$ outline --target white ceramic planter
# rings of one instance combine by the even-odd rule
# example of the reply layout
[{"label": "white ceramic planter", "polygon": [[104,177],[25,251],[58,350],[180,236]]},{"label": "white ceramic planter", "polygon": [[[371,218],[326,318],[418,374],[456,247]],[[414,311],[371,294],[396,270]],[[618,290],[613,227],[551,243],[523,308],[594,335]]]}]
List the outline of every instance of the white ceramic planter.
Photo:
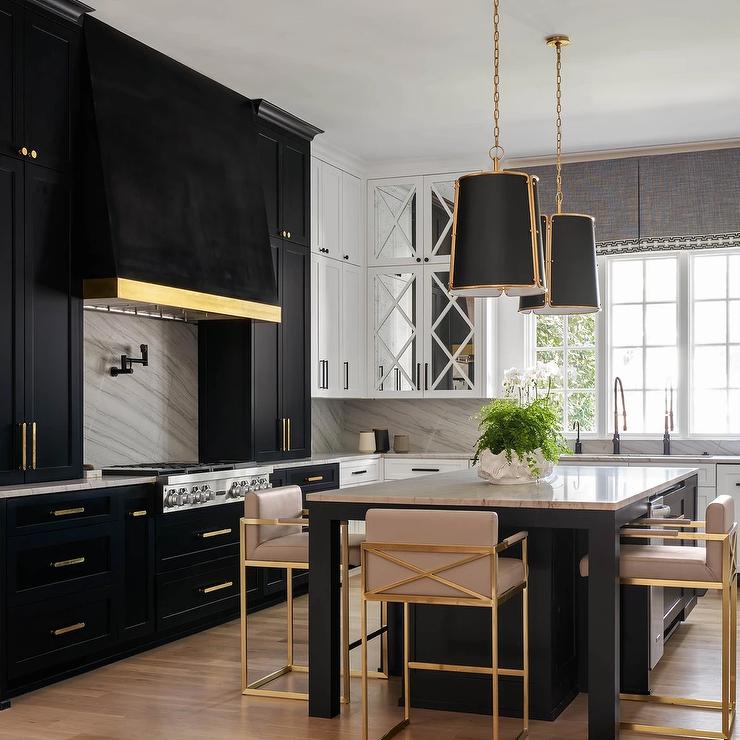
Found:
[{"label": "white ceramic planter", "polygon": [[519,458],[516,452],[511,452],[511,462],[509,462],[505,452],[494,454],[488,450],[484,450],[479,457],[478,475],[490,483],[506,485],[532,483],[552,475],[554,464],[543,457],[541,449],[539,447],[531,453],[539,471],[539,476],[532,475],[530,468],[526,461]]}]

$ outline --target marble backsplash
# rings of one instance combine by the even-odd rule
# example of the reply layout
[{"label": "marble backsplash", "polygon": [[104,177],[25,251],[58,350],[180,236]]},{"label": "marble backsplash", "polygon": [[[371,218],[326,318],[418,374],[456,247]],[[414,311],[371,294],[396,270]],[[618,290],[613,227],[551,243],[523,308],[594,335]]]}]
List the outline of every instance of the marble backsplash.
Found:
[{"label": "marble backsplash", "polygon": [[[198,455],[197,420],[197,327],[193,324],[85,310],[84,318],[84,461],[98,467],[110,465],[150,461],[196,460]],[[119,365],[121,353],[139,357],[139,344],[149,345],[149,367],[134,366],[134,373],[113,378],[110,374],[110,367]]]},{"label": "marble backsplash", "polygon": [[[361,399],[341,400],[313,399],[313,439],[314,453],[357,450],[359,432],[379,428],[387,428],[391,434],[406,433],[410,439],[410,452],[471,452],[478,437],[477,425],[473,418],[483,402],[479,399]],[[740,455],[740,440],[672,439],[672,454]],[[623,439],[620,445],[623,453],[662,455],[662,439]],[[612,453],[611,439],[583,439],[584,453]]]}]

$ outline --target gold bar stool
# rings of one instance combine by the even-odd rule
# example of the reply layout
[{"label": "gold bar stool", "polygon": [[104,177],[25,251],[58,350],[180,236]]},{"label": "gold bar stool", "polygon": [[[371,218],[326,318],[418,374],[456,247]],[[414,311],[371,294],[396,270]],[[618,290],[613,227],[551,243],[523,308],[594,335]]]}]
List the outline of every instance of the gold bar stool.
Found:
[{"label": "gold bar stool", "polygon": [[[366,513],[366,542],[361,544],[362,577],[362,739],[368,739],[367,604],[373,601],[402,603],[404,612],[404,718],[382,736],[388,739],[410,723],[410,670],[421,670],[492,675],[493,740],[499,740],[498,676],[520,676],[523,680],[523,728],[517,738],[528,736],[528,664],[527,533],[522,531],[498,543],[498,518],[495,512],[374,509]],[[409,660],[409,604],[439,604],[490,609],[492,622],[492,667],[428,663]],[[522,669],[500,668],[498,661],[498,606],[520,592],[523,600],[522,642],[523,646]],[[521,559],[498,556],[517,543],[521,543]]]},{"label": "gold bar stool", "polygon": [[[722,731],[715,731],[624,722],[620,726],[624,729],[644,734],[729,740],[734,724],[736,708],[737,614],[737,531],[733,498],[724,494],[713,500],[706,509],[706,521],[690,521],[670,519],[639,519],[621,530],[620,537],[640,540],[661,539],[673,542],[705,541],[706,548],[659,544],[622,545],[620,557],[620,583],[626,585],[679,587],[722,591],[722,660],[721,675],[722,701],[658,695],[620,694],[620,699],[639,702],[649,702],[701,709],[721,710],[722,716]],[[580,575],[588,577],[588,555],[580,561]],[[689,530],[703,529],[704,533]]]},{"label": "gold bar stool", "polygon": [[[269,683],[291,672],[307,673],[308,667],[294,662],[293,615],[293,570],[309,570],[309,521],[302,508],[302,494],[299,486],[287,486],[248,492],[245,498],[245,517],[240,520],[240,595],[241,629],[241,689],[243,695],[263,696],[307,700],[308,693],[265,688]],[[287,662],[278,669],[249,683],[248,676],[247,570],[251,567],[286,569],[287,619]],[[349,568],[360,565],[360,549],[361,535],[348,535],[347,524],[343,523],[341,530],[342,553],[341,558],[341,606],[343,618],[342,650],[344,673],[344,702],[349,701]],[[384,666],[387,666],[387,636],[382,632],[385,642]],[[376,674],[381,677],[387,678],[387,674]]]}]

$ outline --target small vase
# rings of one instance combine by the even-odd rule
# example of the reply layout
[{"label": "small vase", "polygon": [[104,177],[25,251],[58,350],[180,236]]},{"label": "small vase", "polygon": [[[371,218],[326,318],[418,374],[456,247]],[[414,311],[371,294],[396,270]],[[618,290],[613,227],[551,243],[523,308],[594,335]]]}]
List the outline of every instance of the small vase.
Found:
[{"label": "small vase", "polygon": [[543,457],[541,449],[537,448],[531,453],[534,457],[539,471],[539,475],[533,475],[527,462],[519,458],[516,452],[511,451],[511,463],[508,459],[505,450],[495,455],[489,449],[481,452],[479,462],[478,475],[490,483],[506,485],[532,483],[547,477],[551,475],[554,467],[553,463]]}]

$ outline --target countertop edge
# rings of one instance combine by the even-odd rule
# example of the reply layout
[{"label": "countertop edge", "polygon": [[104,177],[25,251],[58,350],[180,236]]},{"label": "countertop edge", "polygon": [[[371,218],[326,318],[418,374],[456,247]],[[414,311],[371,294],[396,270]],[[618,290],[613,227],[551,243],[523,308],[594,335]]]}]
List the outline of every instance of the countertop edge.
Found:
[{"label": "countertop edge", "polygon": [[121,487],[126,486],[155,484],[156,476],[105,476],[101,478],[87,478],[62,481],[53,481],[46,483],[25,484],[20,486],[10,486],[0,487],[0,499],[17,498],[56,493],[85,491]]}]

